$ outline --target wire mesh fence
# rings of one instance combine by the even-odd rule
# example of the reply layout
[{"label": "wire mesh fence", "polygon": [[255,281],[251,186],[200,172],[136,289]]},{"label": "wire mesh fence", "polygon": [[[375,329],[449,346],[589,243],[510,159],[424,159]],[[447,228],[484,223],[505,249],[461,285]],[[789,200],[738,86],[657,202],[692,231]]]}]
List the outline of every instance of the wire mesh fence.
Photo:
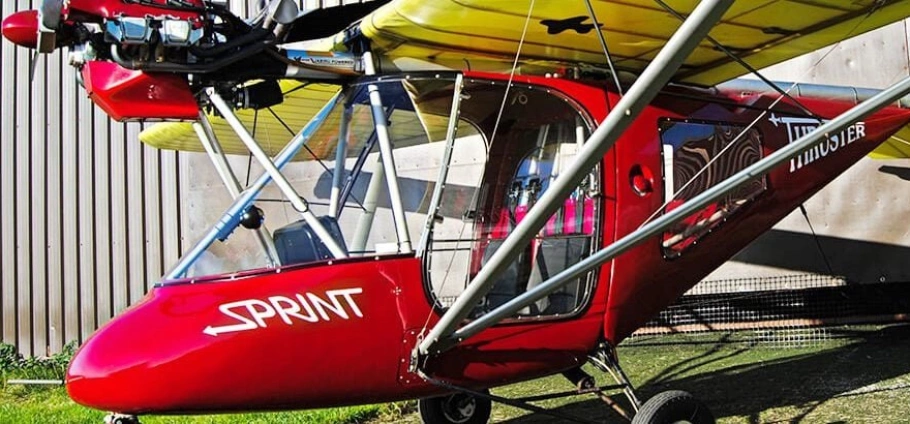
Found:
[{"label": "wire mesh fence", "polygon": [[652,335],[681,334],[697,335],[718,332],[742,332],[735,340],[739,342],[770,344],[785,347],[803,347],[836,339],[842,333],[829,330],[835,326],[903,322],[910,318],[910,283],[853,284],[840,277],[811,274],[711,281],[700,283],[637,332],[632,343],[639,342]]}]

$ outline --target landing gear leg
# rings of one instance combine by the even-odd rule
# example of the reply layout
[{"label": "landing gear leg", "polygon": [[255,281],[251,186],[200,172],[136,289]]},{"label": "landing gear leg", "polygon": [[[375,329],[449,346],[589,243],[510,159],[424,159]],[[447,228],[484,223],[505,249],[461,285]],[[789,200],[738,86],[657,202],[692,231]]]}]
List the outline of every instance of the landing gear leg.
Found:
[{"label": "landing gear leg", "polygon": [[605,343],[589,358],[591,363],[601,370],[610,374],[619,384],[635,410],[634,416],[630,419],[630,415],[608,397],[601,393],[601,398],[622,416],[631,420],[633,424],[668,424],[673,423],[714,424],[715,420],[713,415],[705,405],[690,394],[686,392],[676,390],[659,393],[642,404],[634,392],[634,388],[630,381],[619,365],[615,349],[610,345]]},{"label": "landing gear leg", "polygon": [[455,393],[449,395],[418,400],[418,410],[423,424],[486,424],[491,416],[492,401],[488,398],[476,396],[466,393]]},{"label": "landing gear leg", "polygon": [[139,417],[132,415],[119,414],[111,413],[104,418],[104,424],[140,424]]},{"label": "landing gear leg", "polygon": [[634,409],[632,415],[605,395],[601,394],[601,399],[622,416],[629,420],[638,413],[642,405],[635,393],[635,389],[631,382],[620,366],[616,352],[614,347],[604,342],[588,360],[601,371],[609,373],[612,377],[621,387],[623,392]]}]

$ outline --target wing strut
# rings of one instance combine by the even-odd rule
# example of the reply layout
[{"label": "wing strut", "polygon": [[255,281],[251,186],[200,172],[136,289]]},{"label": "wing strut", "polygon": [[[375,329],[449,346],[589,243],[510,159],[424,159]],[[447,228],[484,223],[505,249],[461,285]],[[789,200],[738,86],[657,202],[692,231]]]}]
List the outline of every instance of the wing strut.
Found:
[{"label": "wing strut", "polygon": [[[413,251],[401,196],[397,170],[394,159],[392,140],[389,131],[389,121],[383,105],[378,85],[370,84],[368,90],[376,134],[380,149],[383,166],[398,237],[400,253],[409,253]],[[371,52],[367,51],[363,55],[363,59],[366,75],[376,75],[375,63]]]},{"label": "wing strut", "polygon": [[332,254],[336,258],[345,258],[347,254],[310,209],[308,204],[297,192],[284,176],[276,165],[249,133],[233,112],[231,108],[213,88],[208,88],[206,94],[213,106],[219,111],[227,122],[269,175],[294,208],[303,218]]},{"label": "wing strut", "polygon": [[[482,269],[418,347],[418,354],[423,355],[442,353],[464,339],[457,337],[455,330],[461,324],[481,298],[490,290],[494,281],[493,277],[499,275],[515,258],[522,247],[527,245],[541,229],[549,218],[611,147],[624,131],[670,79],[688,56],[699,44],[732,4],[734,0],[705,0],[700,3],[689,17],[681,26],[590,138],[578,155],[578,159],[561,175],[557,178]],[[487,315],[495,318],[483,321],[495,323],[512,314],[511,308],[500,307]],[[514,300],[505,305],[515,304]]]},{"label": "wing strut", "polygon": [[624,91],[611,54],[609,48],[602,30],[600,30],[602,24],[597,19],[596,13],[590,0],[584,0],[589,13],[592,19],[594,27],[602,48],[617,91],[620,96],[624,96]]},{"label": "wing strut", "polygon": [[[223,149],[215,134],[210,121],[205,113],[200,110],[199,121],[192,124],[195,131],[223,182],[234,201],[241,196],[242,187],[240,183],[228,162]],[[271,265],[276,266],[280,265],[279,255],[269,231],[265,225],[261,225],[256,231],[257,237]]]},{"label": "wing strut", "polygon": [[333,180],[332,189],[330,197],[330,207],[328,215],[337,218],[339,217],[341,210],[344,206],[342,199],[342,192],[344,188],[345,166],[349,141],[349,130],[352,119],[353,110],[350,105],[346,105],[343,109],[336,152],[335,168],[333,174]]},{"label": "wing strut", "polygon": [[[183,277],[190,268],[216,240],[225,239],[239,224],[242,215],[266,186],[272,181],[271,175],[266,171],[233,202],[221,218],[165,276],[164,280],[171,280]],[[276,168],[282,168],[296,156],[299,151],[326,119],[331,111],[342,96],[340,91],[319,111],[294,139],[289,142],[276,157],[273,163]]]}]

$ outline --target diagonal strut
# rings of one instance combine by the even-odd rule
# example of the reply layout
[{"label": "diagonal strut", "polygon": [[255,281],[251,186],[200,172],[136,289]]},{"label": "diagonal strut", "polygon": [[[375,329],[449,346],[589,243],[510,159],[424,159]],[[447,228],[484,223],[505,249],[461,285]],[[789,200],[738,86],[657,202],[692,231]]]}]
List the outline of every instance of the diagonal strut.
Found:
[{"label": "diagonal strut", "polygon": [[455,346],[460,340],[454,336],[456,328],[462,323],[476,304],[491,288],[495,279],[517,255],[520,248],[528,244],[549,218],[616,141],[624,131],[670,79],[688,56],[699,44],[732,4],[733,0],[706,0],[701,2],[677,31],[594,133],[580,152],[577,159],[565,172],[557,178],[496,252],[417,348],[420,355],[436,354]]}]

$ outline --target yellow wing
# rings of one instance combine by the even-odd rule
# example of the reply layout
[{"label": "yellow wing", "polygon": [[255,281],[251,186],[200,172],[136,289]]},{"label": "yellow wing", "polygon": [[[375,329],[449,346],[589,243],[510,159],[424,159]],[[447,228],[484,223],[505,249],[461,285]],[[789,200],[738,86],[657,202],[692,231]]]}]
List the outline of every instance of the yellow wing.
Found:
[{"label": "yellow wing", "polygon": [[[529,14],[530,0],[393,0],[362,19],[359,27],[382,59],[404,69],[445,67],[459,69],[506,71],[510,69]],[[910,0],[742,0],[736,2],[711,33],[712,37],[756,68],[771,65],[910,16]],[[521,56],[524,67],[548,67],[579,64],[602,66],[606,61],[584,0],[535,0]],[[653,0],[590,0],[616,63],[620,69],[636,73],[643,69],[680,25],[680,20]],[[705,40],[676,74],[675,81],[707,85],[712,85],[746,74],[746,70]],[[300,90],[300,82],[282,81],[283,90],[291,92],[284,102],[272,109],[293,130],[298,131],[338,89],[332,85],[312,85]],[[139,139],[158,148],[195,151],[203,151],[189,124],[159,124],[142,133]],[[270,111],[259,111],[256,135],[270,154],[275,154],[292,135]],[[241,143],[220,119],[213,119],[216,132],[227,153],[247,154]],[[664,0],[671,8],[685,15],[694,10],[697,0]],[[249,128],[253,127],[255,112],[239,110],[238,114]],[[887,155],[906,152],[910,149],[905,143],[897,142]],[[338,43],[324,43],[329,48],[339,48]]]},{"label": "yellow wing", "polygon": [[869,156],[874,159],[905,159],[910,158],[910,128],[904,127],[884,143],[874,150]]},{"label": "yellow wing", "polygon": [[[486,70],[508,69],[515,55],[529,12],[530,0],[395,0],[365,17],[360,27],[378,52],[392,61],[427,61],[461,69],[467,67]],[[762,68],[902,19],[910,15],[910,2],[889,0],[749,0],[736,2],[711,32],[712,37],[756,68]],[[521,55],[523,61],[552,61],[601,65],[605,63],[604,55],[584,0],[536,0]],[[681,21],[654,0],[591,0],[594,10],[618,68],[636,73],[644,68],[679,26]],[[676,81],[707,85],[713,85],[742,75],[748,72],[706,40],[687,60],[676,76]],[[684,15],[690,13],[698,2],[693,0],[664,0],[676,11]]]}]

